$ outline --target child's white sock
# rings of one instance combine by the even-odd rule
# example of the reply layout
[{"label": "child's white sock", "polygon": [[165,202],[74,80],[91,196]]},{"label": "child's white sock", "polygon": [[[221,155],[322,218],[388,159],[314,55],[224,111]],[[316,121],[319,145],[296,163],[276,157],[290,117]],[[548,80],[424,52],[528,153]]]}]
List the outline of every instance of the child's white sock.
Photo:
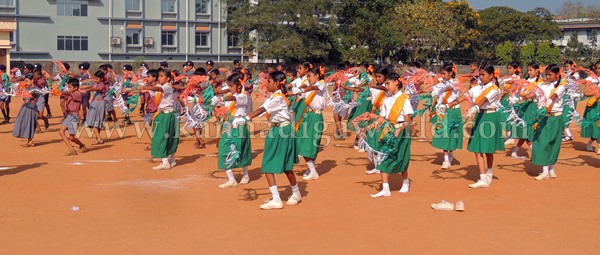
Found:
[{"label": "child's white sock", "polygon": [[570,137],[572,136],[571,132],[569,128],[565,128],[567,129],[564,129],[565,134]]},{"label": "child's white sock", "polygon": [[168,163],[173,164],[175,161],[175,154],[171,154],[170,157],[170,162]]},{"label": "child's white sock", "polygon": [[451,162],[452,162],[454,158],[453,153],[454,152],[450,151],[448,153],[450,163]]},{"label": "child's white sock", "polygon": [[487,177],[487,174],[480,174],[480,180],[485,181],[489,181]]},{"label": "child's white sock", "polygon": [[593,140],[589,139],[587,145],[589,147],[593,145]]},{"label": "child's white sock", "polygon": [[300,196],[300,191],[298,185],[298,184],[291,186],[292,190],[292,193],[296,195]]},{"label": "child's white sock", "polygon": [[248,167],[246,166],[241,168],[243,169],[243,176],[248,176]]},{"label": "child's white sock", "polygon": [[276,202],[281,202],[281,199],[276,185],[269,187],[269,189],[272,195],[272,200]]},{"label": "child's white sock", "polygon": [[521,147],[516,146],[513,150],[512,152],[513,154],[517,154],[520,148]]},{"label": "child's white sock", "polygon": [[549,166],[543,166],[543,174],[549,174]]},{"label": "child's white sock", "polygon": [[228,181],[232,182],[233,183],[237,183],[237,180],[236,182],[235,177],[232,170],[231,169],[227,169],[229,170],[226,170],[227,178],[228,176]]},{"label": "child's white sock", "polygon": [[170,165],[169,161],[169,157],[165,157],[167,158],[162,158],[162,164],[165,165]]},{"label": "child's white sock", "polygon": [[314,162],[315,161],[310,160],[312,161],[307,161],[307,164],[309,169],[312,175],[313,174],[318,174],[315,167]]},{"label": "child's white sock", "polygon": [[451,161],[449,159],[449,155],[444,155],[444,161],[449,161],[447,162]]},{"label": "child's white sock", "polygon": [[410,181],[407,177],[407,179],[403,179],[403,181],[401,189],[398,191],[402,193],[407,193],[409,191],[410,187]]},{"label": "child's white sock", "polygon": [[486,171],[486,175],[493,176],[493,169],[492,168],[488,168]]},{"label": "child's white sock", "polygon": [[382,191],[385,191],[389,193],[390,191],[389,183],[383,183],[382,186]]}]

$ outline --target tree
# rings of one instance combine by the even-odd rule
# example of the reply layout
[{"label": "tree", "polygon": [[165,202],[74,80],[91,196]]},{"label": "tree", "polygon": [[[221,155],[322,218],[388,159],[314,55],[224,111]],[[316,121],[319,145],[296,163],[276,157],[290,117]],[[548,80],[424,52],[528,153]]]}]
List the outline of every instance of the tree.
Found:
[{"label": "tree", "polygon": [[502,65],[507,65],[512,62],[516,59],[517,52],[515,51],[515,47],[513,46],[511,42],[507,41],[503,43],[496,46],[496,50],[495,54],[498,59],[498,63]]},{"label": "tree", "polygon": [[362,0],[347,0],[341,2],[341,11],[337,14],[339,23],[339,30],[341,41],[343,48],[344,58],[353,61],[367,60],[371,59],[375,56],[382,60],[389,57],[392,51],[400,45],[402,40],[399,30],[392,29],[386,25],[390,23],[394,14],[394,6],[402,1],[398,0],[372,0],[368,1]]},{"label": "tree", "polygon": [[561,34],[558,26],[552,19],[550,12],[542,8],[539,8],[531,12],[523,13],[511,8],[495,6],[486,9],[480,12],[482,24],[480,30],[482,34],[478,37],[477,44],[476,56],[485,59],[495,59],[495,50],[496,46],[507,41],[512,42],[514,47],[519,47],[527,42],[550,41],[554,36]]},{"label": "tree", "polygon": [[574,2],[570,0],[564,2],[562,6],[558,9],[557,14],[559,16],[562,18],[566,18],[570,19],[577,18],[581,18],[582,15],[584,11],[584,6],[582,2],[580,1]]},{"label": "tree", "polygon": [[[334,14],[338,6],[335,0],[313,0],[297,1],[289,0],[267,1],[227,0],[227,4],[232,11],[228,16],[228,32],[238,32],[245,50],[250,51],[256,49],[261,57],[265,58],[282,59],[293,62],[308,60],[319,62],[339,61],[341,53],[333,54],[337,49],[338,39],[336,33],[336,22]],[[257,31],[258,37],[250,41],[250,33],[253,29]]]},{"label": "tree", "polygon": [[581,51],[584,45],[583,43],[579,42],[578,38],[578,34],[577,31],[573,31],[571,34],[566,46],[565,52],[565,56],[567,59],[574,60],[579,60],[581,55],[580,56],[580,51]]},{"label": "tree", "polygon": [[446,8],[452,12],[454,21],[458,22],[458,27],[456,33],[458,36],[458,41],[455,48],[445,53],[445,55],[452,58],[456,62],[462,62],[467,64],[474,59],[474,46],[473,42],[475,42],[480,34],[481,19],[479,13],[472,8],[466,0],[454,0],[447,3]]},{"label": "tree", "polygon": [[449,9],[445,8],[446,3],[439,1],[422,0],[420,1],[416,0],[411,2],[406,2],[395,7],[396,14],[389,26],[400,31],[403,39],[402,44],[403,48],[409,52],[409,61],[425,61],[431,58],[435,59],[439,62],[440,53],[451,48],[455,47],[458,40],[457,31],[459,26],[457,21],[453,19],[452,13]]},{"label": "tree", "polygon": [[561,52],[559,48],[552,44],[548,42],[532,42],[523,46],[520,53],[520,61],[525,64],[528,64],[533,62],[537,63],[541,65],[547,65],[553,63],[558,63],[560,59]]}]

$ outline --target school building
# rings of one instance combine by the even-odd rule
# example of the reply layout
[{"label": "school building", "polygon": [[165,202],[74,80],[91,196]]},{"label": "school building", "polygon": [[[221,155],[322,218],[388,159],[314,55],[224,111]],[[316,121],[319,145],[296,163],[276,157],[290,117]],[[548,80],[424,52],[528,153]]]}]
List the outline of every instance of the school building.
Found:
[{"label": "school building", "polygon": [[124,61],[131,62],[142,57],[147,61],[157,61],[168,60],[181,62],[189,60],[196,62],[211,60],[218,62],[227,62],[242,58],[243,51],[237,32],[226,29],[227,9],[222,0],[0,0],[0,21],[16,23],[15,31],[7,31],[10,44],[10,60],[27,62],[59,60],[64,61]]},{"label": "school building", "polygon": [[555,22],[557,22],[562,33],[562,36],[554,39],[553,43],[561,48],[566,47],[569,40],[573,33],[577,33],[577,37],[578,41],[584,44],[589,46],[593,46],[592,43],[595,39],[597,43],[596,47],[600,46],[600,21],[587,18],[580,18],[578,19],[556,19]]}]

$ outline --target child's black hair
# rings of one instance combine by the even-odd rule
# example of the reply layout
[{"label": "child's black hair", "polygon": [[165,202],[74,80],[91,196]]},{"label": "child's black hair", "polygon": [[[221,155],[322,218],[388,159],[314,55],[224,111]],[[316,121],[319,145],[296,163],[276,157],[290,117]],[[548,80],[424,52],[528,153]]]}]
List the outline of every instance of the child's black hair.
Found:
[{"label": "child's black hair", "polygon": [[203,76],[207,75],[206,69],[202,68],[202,67],[195,69],[194,73],[195,75],[199,75]]},{"label": "child's black hair", "polygon": [[391,73],[390,68],[386,66],[379,66],[375,71],[376,75],[378,73],[384,75],[382,76],[386,76]]},{"label": "child's black hair", "polygon": [[453,63],[445,63],[442,68],[442,70],[444,70],[452,74],[451,78],[455,78],[456,74],[453,69]]},{"label": "child's black hair", "polygon": [[401,76],[397,73],[394,72],[390,73],[385,76],[386,80],[397,81],[398,81],[398,89],[402,89],[403,88],[403,84],[401,80],[400,81]]},{"label": "child's black hair", "polygon": [[69,84],[73,86],[74,87],[75,87],[79,88],[80,84],[79,79],[75,78],[68,78],[70,79],[66,82]]},{"label": "child's black hair", "polygon": [[147,72],[147,76],[151,76],[155,78],[158,78],[158,70],[154,69],[149,70]]},{"label": "child's black hair", "polygon": [[100,79],[101,81],[105,81],[104,80],[105,73],[101,70],[98,70],[94,73],[94,77],[96,77]]},{"label": "child's black hair", "polygon": [[[534,69],[538,70],[538,74],[537,74],[535,82],[538,82],[540,77],[539,68],[540,68],[538,64],[534,62],[533,62],[529,64],[528,63],[528,67],[532,67]],[[528,74],[527,79],[532,78],[531,76],[530,78]]]},{"label": "child's black hair", "polygon": [[560,83],[562,78],[560,74],[560,66],[559,66],[556,64],[550,64],[546,69],[546,70],[558,75],[558,79],[555,83],[554,86],[555,88],[559,86]]},{"label": "child's black hair", "polygon": [[319,81],[320,80],[324,79],[324,75],[320,73],[322,72],[320,71],[319,67],[315,67],[313,68],[308,70],[308,72],[310,72],[317,75],[319,77]]},{"label": "child's black hair", "polygon": [[519,64],[518,62],[512,62],[509,64],[507,65],[510,66],[514,69],[516,70],[515,73],[516,75],[520,75],[520,73],[518,69],[520,65]]},{"label": "child's black hair", "polygon": [[3,71],[5,74],[7,70],[7,66],[2,64],[0,64],[0,71]]},{"label": "child's black hair", "polygon": [[495,85],[498,86],[499,86],[498,77],[495,77],[495,70],[494,66],[490,64],[486,64],[486,65],[479,68],[479,70],[483,70],[489,74],[492,74],[493,76],[492,80],[493,80]]},{"label": "child's black hair", "polygon": [[276,71],[271,73],[270,72],[269,76],[271,79],[277,83],[279,88],[283,93],[285,95],[287,94],[287,90],[286,83],[287,79],[286,74],[280,71]]}]

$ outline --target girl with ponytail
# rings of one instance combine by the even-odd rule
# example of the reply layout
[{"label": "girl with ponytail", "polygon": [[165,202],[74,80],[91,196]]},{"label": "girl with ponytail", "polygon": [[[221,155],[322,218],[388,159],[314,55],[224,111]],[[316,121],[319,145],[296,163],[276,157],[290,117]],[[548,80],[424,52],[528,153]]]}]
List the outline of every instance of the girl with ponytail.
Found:
[{"label": "girl with ponytail", "polygon": [[546,112],[545,116],[537,122],[538,125],[533,137],[532,164],[542,166],[543,170],[535,179],[539,181],[557,177],[555,170],[555,166],[560,152],[561,144],[561,137],[564,125],[561,115],[563,114],[563,96],[567,87],[560,81],[564,78],[560,76],[560,67],[555,64],[551,64],[546,69],[546,82],[538,84],[538,87],[544,92],[545,102],[544,108]]},{"label": "girl with ponytail", "polygon": [[[517,93],[521,94],[520,102],[524,104],[521,109],[525,109],[516,113],[522,118],[525,123],[533,123],[538,110],[538,106],[534,94],[526,88],[524,88]],[[525,158],[517,155],[524,142],[528,144],[531,150],[533,150],[531,142],[533,138],[534,130],[533,125],[523,124],[524,125],[513,126],[511,132],[511,138],[518,139],[516,147],[512,150],[511,157],[517,159]],[[539,65],[536,63],[531,63],[527,65],[528,74],[526,78],[529,83],[532,83],[533,87],[537,86],[538,83],[542,81],[540,77],[541,74]],[[519,102],[519,99],[512,99],[516,102]]]},{"label": "girl with ponytail", "polygon": [[272,197],[273,198],[260,206],[260,208],[266,210],[283,208],[283,203],[280,197],[276,183],[275,174],[285,174],[291,186],[292,194],[288,199],[286,204],[292,206],[298,204],[301,200],[301,194],[293,171],[293,165],[299,161],[296,149],[296,133],[291,121],[291,117],[289,109],[290,103],[284,92],[286,85],[286,78],[285,73],[278,71],[269,74],[267,89],[271,94],[259,108],[251,112],[245,117],[239,117],[234,119],[232,123],[233,127],[250,122],[252,119],[265,113],[267,120],[271,123],[271,127],[268,132],[265,143],[261,168],[261,172],[265,174]]}]

